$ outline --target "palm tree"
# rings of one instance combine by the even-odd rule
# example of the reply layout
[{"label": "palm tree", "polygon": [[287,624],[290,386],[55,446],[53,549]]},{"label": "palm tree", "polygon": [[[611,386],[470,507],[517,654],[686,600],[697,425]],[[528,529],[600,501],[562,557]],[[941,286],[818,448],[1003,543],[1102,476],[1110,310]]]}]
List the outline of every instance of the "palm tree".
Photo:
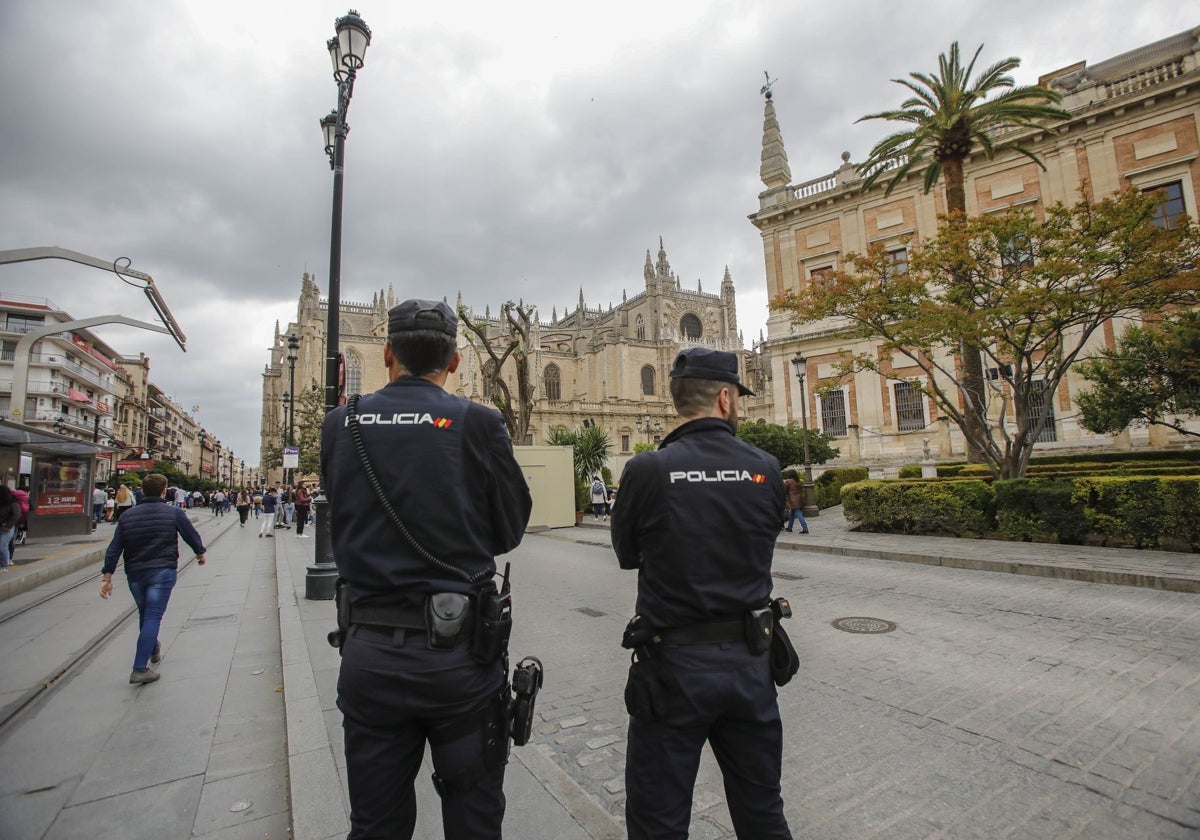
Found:
[{"label": "palm tree", "polygon": [[[944,177],[949,224],[957,224],[966,216],[964,162],[977,147],[991,160],[1001,151],[1015,151],[1046,169],[1041,160],[1017,137],[1001,139],[1009,129],[1035,127],[1052,132],[1045,122],[1069,119],[1069,112],[1057,107],[1062,95],[1040,85],[1017,87],[1009,72],[1021,64],[1016,56],[1001,60],[972,80],[972,73],[982,45],[965,68],[961,65],[958,42],[953,43],[948,54],[940,54],[938,71],[932,76],[914,72],[909,79],[892,80],[914,93],[896,109],[863,116],[858,121],[877,119],[906,123],[912,127],[886,137],[873,147],[866,161],[856,168],[864,177],[864,190],[885,178],[887,196],[914,171],[924,171],[924,190],[927,194]],[[963,372],[962,391],[966,401],[968,460],[982,459],[981,441],[986,434],[986,411],[982,362],[979,350],[962,342],[959,348]]]}]

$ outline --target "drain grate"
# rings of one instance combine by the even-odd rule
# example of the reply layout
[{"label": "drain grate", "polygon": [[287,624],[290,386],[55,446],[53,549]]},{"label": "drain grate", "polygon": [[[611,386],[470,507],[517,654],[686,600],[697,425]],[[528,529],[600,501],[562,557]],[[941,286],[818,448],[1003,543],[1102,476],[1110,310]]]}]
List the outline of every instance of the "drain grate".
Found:
[{"label": "drain grate", "polygon": [[607,614],[603,612],[589,607],[581,607],[574,610],[590,617],[601,617]]},{"label": "drain grate", "polygon": [[189,629],[195,627],[199,627],[235,623],[237,619],[237,614],[229,614],[226,615],[202,617],[189,619],[185,624],[183,629]]},{"label": "drain grate", "polygon": [[772,576],[780,579],[796,581],[805,579],[805,576],[793,573],[780,571],[772,571]]},{"label": "drain grate", "polygon": [[897,628],[897,624],[887,620],[869,617],[841,617],[830,622],[834,628],[845,632],[859,634],[880,634],[892,632]]}]

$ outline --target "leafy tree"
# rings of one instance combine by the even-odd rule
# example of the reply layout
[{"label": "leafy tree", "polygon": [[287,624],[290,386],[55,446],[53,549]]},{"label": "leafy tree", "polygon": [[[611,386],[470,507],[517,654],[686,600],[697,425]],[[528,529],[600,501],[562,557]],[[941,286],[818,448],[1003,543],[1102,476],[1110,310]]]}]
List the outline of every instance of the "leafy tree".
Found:
[{"label": "leafy tree", "polygon": [[[1196,302],[1200,294],[1200,232],[1193,223],[1169,232],[1153,223],[1160,196],[1130,189],[1100,201],[1084,198],[1072,207],[1057,205],[1046,208],[1042,220],[1026,210],[985,216],[942,227],[936,236],[911,253],[907,272],[897,273],[888,255],[876,247],[865,255],[847,254],[847,269],[829,273],[825,282],[777,301],[803,323],[841,317],[849,335],[880,341],[877,352],[847,355],[841,371],[870,370],[891,379],[904,379],[929,396],[983,455],[994,477],[1021,478],[1047,418],[1036,409],[1040,399],[1053,397],[1070,367],[1078,361],[1090,337],[1109,320]],[[998,374],[989,387],[1000,421],[980,428],[966,408],[968,383],[958,375],[947,348],[979,347]],[[892,373],[892,356],[901,355],[925,374],[912,380]]]},{"label": "leafy tree", "polygon": [[[971,79],[982,44],[965,68],[961,66],[958,42],[953,43],[948,54],[939,54],[938,69],[934,74],[910,73],[909,78],[892,80],[913,93],[899,108],[863,116],[859,121],[875,119],[906,123],[912,126],[878,141],[858,170],[864,175],[864,190],[884,178],[888,196],[912,171],[924,172],[924,190],[927,194],[939,180],[944,178],[949,225],[961,224],[966,212],[964,163],[976,147],[992,160],[998,152],[1010,150],[1028,157],[1044,169],[1044,165],[1020,138],[1000,139],[1004,130],[1016,127],[1045,127],[1044,122],[1067,119],[1070,114],[1057,106],[1062,96],[1040,85],[1018,87],[1008,73],[1021,65],[1018,57],[1005,58]],[[973,430],[968,437],[968,458],[973,461],[984,457],[974,444],[986,423],[985,384],[980,354],[975,347],[965,344],[958,348],[964,382],[961,390],[967,409],[963,417]]]},{"label": "leafy tree", "polygon": [[636,442],[633,447],[633,452],[635,455],[656,450],[658,446],[652,443],[642,442]]},{"label": "leafy tree", "polygon": [[547,441],[551,445],[572,446],[574,471],[577,477],[589,481],[594,475],[598,475],[609,459],[611,452],[612,444],[606,432],[598,426],[589,424],[578,430],[571,430],[561,427],[551,428]]},{"label": "leafy tree", "polygon": [[[794,424],[784,425],[741,422],[737,427],[737,437],[759,448],[776,457],[782,468],[802,464],[804,460],[804,440],[805,430]],[[838,457],[840,451],[830,445],[830,438],[813,429],[807,430],[809,446],[809,455],[812,464],[821,464]]]},{"label": "leafy tree", "polygon": [[1080,373],[1093,383],[1093,389],[1077,396],[1081,425],[1093,432],[1115,434],[1132,425],[1142,426],[1161,425],[1186,435],[1200,437],[1200,432],[1189,429],[1184,423],[1185,418],[1200,418],[1200,313],[1188,310],[1158,325],[1130,328],[1124,333],[1116,349],[1104,349],[1099,356],[1080,363]]},{"label": "leafy tree", "polygon": [[[524,444],[528,433],[534,402],[534,386],[530,375],[529,360],[531,349],[530,335],[535,309],[520,302],[507,301],[502,305],[498,328],[490,328],[487,320],[476,320],[466,307],[459,305],[458,316],[468,332],[468,341],[486,360],[483,369],[485,384],[489,387],[492,401],[501,414],[514,444]],[[516,387],[515,396],[505,375],[505,369],[511,359]]]}]

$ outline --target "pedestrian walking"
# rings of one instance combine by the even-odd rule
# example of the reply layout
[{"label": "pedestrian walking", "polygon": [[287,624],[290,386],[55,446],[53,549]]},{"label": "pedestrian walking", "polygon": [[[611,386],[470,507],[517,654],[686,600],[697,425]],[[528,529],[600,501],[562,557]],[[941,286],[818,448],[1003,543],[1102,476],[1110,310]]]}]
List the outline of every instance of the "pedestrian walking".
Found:
[{"label": "pedestrian walking", "polygon": [[290,527],[295,517],[295,509],[294,488],[290,486],[282,488],[283,514],[283,523],[286,527]]},{"label": "pedestrian walking", "polygon": [[118,521],[124,512],[134,506],[135,500],[134,494],[126,484],[120,484],[117,490],[115,500],[116,505],[114,513],[114,519]]},{"label": "pedestrian walking", "polygon": [[140,685],[159,680],[159,673],[150,669],[149,664],[160,662],[161,646],[157,635],[177,578],[179,552],[177,539],[181,537],[195,553],[197,565],[205,565],[206,551],[202,539],[188,518],[186,511],[168,504],[163,495],[167,480],[162,474],[152,473],[143,481],[143,501],[121,517],[105,555],[99,594],[106,601],[113,591],[112,577],[118,561],[123,555],[127,581],[139,612],[139,634],[129,683]]},{"label": "pedestrian walking", "polygon": [[263,510],[262,523],[260,527],[259,538],[266,537],[274,538],[273,529],[275,524],[277,505],[277,496],[274,489],[269,487],[263,497],[262,506]]},{"label": "pedestrian walking", "polygon": [[[500,838],[505,805],[503,779],[507,748],[506,669],[510,608],[493,583],[497,557],[519,545],[532,508],[531,496],[498,412],[445,391],[445,381],[461,362],[455,344],[457,317],[445,302],[410,300],[390,309],[384,356],[390,382],[376,392],[329,411],[322,426],[321,459],[331,511],[333,551],[343,586],[339,600],[339,629],[344,632],[337,702],[343,718],[351,819],[350,840],[412,838],[416,815],[414,782],[429,742],[446,838]],[[369,481],[353,436],[357,435],[379,482]],[[370,422],[346,424],[351,408]],[[389,508],[405,526],[402,537]]]},{"label": "pedestrian walking", "polygon": [[246,489],[242,488],[238,493],[236,507],[238,512],[240,523],[240,527],[244,527],[248,519],[251,506],[251,497]]},{"label": "pedestrian walking", "polygon": [[296,533],[297,538],[309,538],[304,532],[310,513],[311,505],[311,495],[308,491],[304,483],[300,482],[296,487],[295,496],[295,511]]},{"label": "pedestrian walking", "polygon": [[115,491],[111,489],[106,489],[106,497],[104,505],[104,520],[107,522],[113,522],[115,517],[116,495]]},{"label": "pedestrian walking", "polygon": [[782,731],[769,646],[776,633],[771,598],[771,562],[785,496],[777,459],[735,437],[738,397],[752,393],[740,384],[735,353],[693,347],[675,356],[669,390],[682,424],[668,434],[660,449],[635,456],[626,466],[620,480],[621,505],[614,510],[610,537],[621,568],[638,570],[637,613],[625,631],[624,645],[636,651],[625,692],[629,722],[625,780],[627,829],[630,840],[688,837],[695,777],[706,740],[723,774],[726,799],[736,836],[742,840],[791,839],[781,798]]},{"label": "pedestrian walking", "polygon": [[798,479],[798,475],[795,470],[788,470],[784,484],[787,500],[788,515],[783,529],[792,533],[795,520],[799,520],[802,534],[809,534],[809,527],[803,512],[804,498],[804,489]]},{"label": "pedestrian walking", "polygon": [[606,487],[598,474],[594,478],[590,488],[593,513],[593,519],[598,520],[602,518],[607,518],[606,507]]},{"label": "pedestrian walking", "polygon": [[214,516],[223,516],[225,511],[225,504],[226,498],[224,492],[219,488],[213,492],[211,499],[211,508]]}]

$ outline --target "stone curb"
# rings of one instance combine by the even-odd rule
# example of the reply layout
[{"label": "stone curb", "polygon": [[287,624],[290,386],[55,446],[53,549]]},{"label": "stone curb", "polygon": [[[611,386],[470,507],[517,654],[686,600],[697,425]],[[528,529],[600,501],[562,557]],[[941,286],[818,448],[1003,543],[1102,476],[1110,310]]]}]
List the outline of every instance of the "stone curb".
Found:
[{"label": "stone curb", "polygon": [[18,575],[9,572],[0,583],[0,602],[33,589],[43,584],[93,565],[98,569],[103,560],[107,544],[99,548],[68,550],[61,552],[61,556],[52,555],[32,562],[37,564],[35,568]]}]

